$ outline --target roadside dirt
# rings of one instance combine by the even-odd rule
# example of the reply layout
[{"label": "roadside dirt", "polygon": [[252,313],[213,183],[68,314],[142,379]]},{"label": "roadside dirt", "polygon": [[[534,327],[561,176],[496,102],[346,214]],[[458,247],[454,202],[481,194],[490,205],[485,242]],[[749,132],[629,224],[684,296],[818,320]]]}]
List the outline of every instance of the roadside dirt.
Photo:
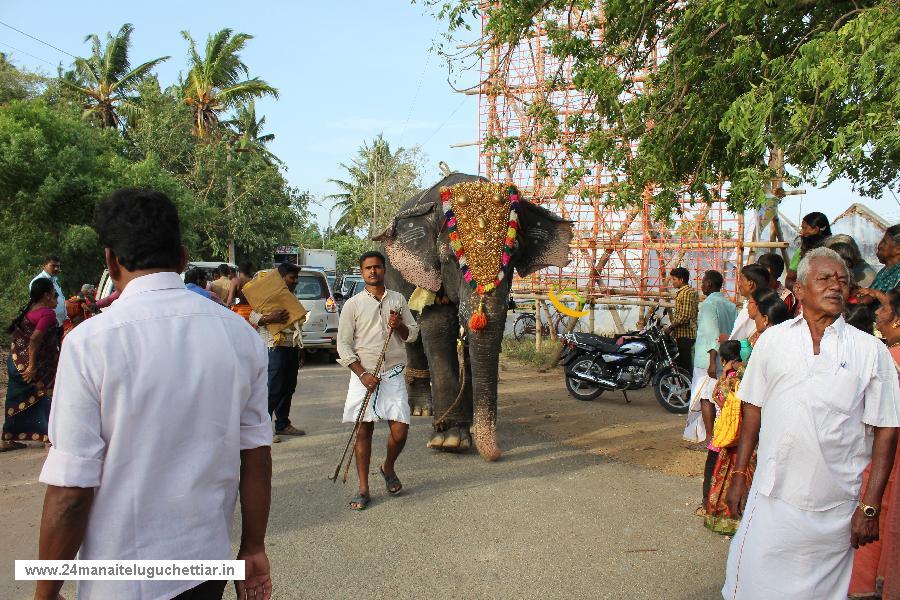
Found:
[{"label": "roadside dirt", "polygon": [[686,416],[667,413],[657,401],[651,388],[629,392],[630,404],[626,402],[621,392],[607,392],[590,402],[579,401],[569,395],[566,389],[561,368],[540,372],[535,367],[504,358],[501,362],[498,406],[500,425],[505,421],[516,422],[541,435],[594,454],[669,474],[692,477],[701,477],[707,449],[681,439]]}]

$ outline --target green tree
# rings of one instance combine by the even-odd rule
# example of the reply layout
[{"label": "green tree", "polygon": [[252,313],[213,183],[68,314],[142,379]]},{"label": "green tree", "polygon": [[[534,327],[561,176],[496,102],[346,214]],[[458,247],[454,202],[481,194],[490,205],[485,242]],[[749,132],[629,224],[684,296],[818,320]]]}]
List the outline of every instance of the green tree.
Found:
[{"label": "green tree", "polygon": [[0,52],[0,105],[9,103],[13,100],[21,100],[36,97],[46,82],[44,78],[39,75],[18,69],[9,61],[4,53]]},{"label": "green tree", "polygon": [[267,96],[278,97],[278,90],[257,77],[249,78],[249,68],[241,61],[239,53],[254,36],[243,33],[236,33],[226,28],[208,37],[204,56],[199,54],[194,40],[188,31],[182,31],[182,36],[188,41],[190,69],[182,88],[184,101],[194,110],[194,129],[199,138],[205,138],[217,129],[222,112],[260,97]]},{"label": "green tree", "polygon": [[[561,83],[551,71],[545,82],[548,93],[536,96],[527,109],[538,125],[518,138],[485,140],[498,154],[507,144],[526,152],[537,141],[568,146],[574,163],[561,174],[563,194],[589,164],[602,164],[623,176],[610,188],[621,201],[640,205],[642,190],[653,187],[660,212],[668,214],[685,188],[695,199],[709,199],[709,189],[726,180],[728,200],[734,208],[763,204],[765,188],[776,173],[781,152],[793,172],[792,183],[815,183],[824,167],[828,172],[827,183],[846,176],[861,193],[880,198],[882,187],[897,187],[900,164],[900,45],[896,44],[900,21],[900,4],[892,0],[862,0],[855,2],[772,2],[756,0],[697,0],[689,2],[617,0],[574,2],[567,0],[515,0],[485,4],[470,0],[426,0],[449,24],[450,36],[467,26],[469,16],[485,5],[488,18],[484,47],[498,50],[498,68],[488,79],[504,78],[511,50],[540,28],[547,34],[543,47],[556,64],[572,65],[572,84],[584,93],[592,110],[570,116],[567,123],[558,122],[551,94]],[[659,63],[645,78],[642,70],[655,60]],[[563,140],[564,124],[574,133]]]},{"label": "green tree", "polygon": [[28,280],[38,273],[43,258],[48,254],[59,254],[63,261],[62,286],[67,293],[76,290],[84,283],[97,281],[102,271],[102,249],[92,228],[94,207],[115,189],[124,186],[144,186],[159,189],[171,197],[183,213],[187,245],[192,248],[199,240],[192,233],[190,198],[183,186],[153,159],[129,160],[124,151],[124,142],[116,132],[84,123],[77,114],[54,109],[41,100],[17,101],[0,107],[0,254],[5,258],[0,263],[0,275],[7,284],[0,290],[0,321],[7,322],[13,312],[26,301]]},{"label": "green tree", "polygon": [[349,164],[340,163],[340,167],[346,171],[347,176],[344,180],[330,179],[341,191],[325,197],[335,202],[335,207],[340,213],[335,229],[342,233],[353,233],[367,228],[369,238],[383,229],[399,207],[420,190],[421,152],[419,148],[391,150],[389,143],[379,133],[371,144],[365,141]]},{"label": "green tree", "polygon": [[170,57],[166,56],[148,61],[131,70],[129,57],[130,39],[134,27],[130,24],[125,23],[116,35],[107,33],[105,46],[101,46],[100,38],[95,34],[88,35],[84,41],[91,41],[92,53],[89,58],[75,58],[73,76],[60,78],[60,83],[65,86],[82,99],[84,108],[83,117],[90,120],[95,120],[105,127],[121,127],[123,117],[135,110],[136,106],[132,93],[134,89],[156,66]]},{"label": "green tree", "polygon": [[265,115],[257,120],[255,105],[255,101],[251,100],[248,103],[238,106],[234,117],[224,123],[231,128],[236,136],[233,145],[238,152],[253,152],[260,155],[270,162],[275,162],[279,159],[268,149],[267,145],[275,139],[275,135],[271,133],[263,134],[266,119]]}]

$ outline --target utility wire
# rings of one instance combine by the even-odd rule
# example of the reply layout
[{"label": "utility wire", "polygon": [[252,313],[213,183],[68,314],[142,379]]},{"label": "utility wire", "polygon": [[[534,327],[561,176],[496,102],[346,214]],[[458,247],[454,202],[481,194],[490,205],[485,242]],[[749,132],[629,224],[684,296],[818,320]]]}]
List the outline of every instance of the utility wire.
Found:
[{"label": "utility wire", "polygon": [[402,130],[400,136],[401,142],[407,129],[408,124],[423,83],[424,77],[430,61],[431,52],[426,53],[426,61],[419,79],[417,87],[411,102],[409,110]]},{"label": "utility wire", "polygon": [[0,41],[0,45],[1,44],[9,48],[15,52],[26,55],[30,57],[45,63],[53,67],[57,66],[42,58],[17,48],[5,42]]},{"label": "utility wire", "polygon": [[42,40],[36,37],[6,23],[0,20],[0,24],[21,34],[32,39],[57,51],[67,55],[73,58],[77,59],[78,57],[49,43]]},{"label": "utility wire", "polygon": [[463,98],[463,99],[459,104],[450,114],[447,118],[421,145],[423,146],[429,142],[450,120],[458,111],[463,105],[466,102],[467,98]]}]

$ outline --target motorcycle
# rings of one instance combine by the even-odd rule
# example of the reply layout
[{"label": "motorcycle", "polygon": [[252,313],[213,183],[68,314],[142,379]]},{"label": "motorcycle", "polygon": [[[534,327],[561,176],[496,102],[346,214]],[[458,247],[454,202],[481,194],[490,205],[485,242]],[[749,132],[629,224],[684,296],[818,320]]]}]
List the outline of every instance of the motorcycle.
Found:
[{"label": "motorcycle", "polygon": [[647,324],[643,329],[629,333],[617,338],[609,338],[587,333],[572,333],[562,336],[563,345],[558,363],[565,367],[565,379],[568,392],[578,400],[587,401],[595,399],[608,390],[621,390],[628,401],[627,390],[636,390],[652,385],[657,400],[663,408],[672,413],[683,414],[689,412],[691,376],[674,363],[679,351],[674,338],[663,331],[657,307],[652,312]]}]

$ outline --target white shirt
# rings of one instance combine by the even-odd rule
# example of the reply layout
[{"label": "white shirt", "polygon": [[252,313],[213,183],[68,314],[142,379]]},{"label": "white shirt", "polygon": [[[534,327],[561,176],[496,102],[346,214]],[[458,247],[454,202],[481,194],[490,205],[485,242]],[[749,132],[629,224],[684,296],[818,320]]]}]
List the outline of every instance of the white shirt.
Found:
[{"label": "white shirt", "polygon": [[740,340],[747,339],[756,332],[756,325],[749,315],[745,300],[744,307],[738,312],[729,340]]},{"label": "white shirt", "polygon": [[32,279],[29,285],[29,291],[34,282],[38,279],[43,278],[50,279],[57,294],[57,304],[54,310],[59,326],[61,326],[67,317],[67,314],[65,304],[66,299],[60,286],[57,276],[52,276],[43,270],[39,274]]},{"label": "white shirt", "polygon": [[[240,451],[271,444],[271,424],[267,409],[267,353],[256,332],[239,315],[188,290],[176,273],[156,273],[132,280],[111,307],[72,330],[62,346],[50,419],[51,447],[39,480],[53,486],[96,488],[84,541],[79,553],[80,559],[232,559],[230,533],[239,482]],[[124,598],[144,600],[171,598],[201,581],[81,581],[78,598]]]},{"label": "white shirt", "polygon": [[363,368],[373,373],[382,349],[387,332],[387,324],[391,310],[400,314],[409,331],[407,339],[402,341],[397,333],[392,335],[385,356],[382,373],[406,361],[405,343],[411,343],[417,340],[419,329],[403,295],[393,290],[386,290],[380,302],[367,289],[347,300],[342,309],[339,322],[337,346],[340,364],[347,367],[359,360]]},{"label": "white shirt", "polygon": [[766,330],[756,343],[738,391],[742,401],[761,407],[761,424],[757,466],[752,486],[762,494],[777,498],[804,510],[827,510],[845,502],[859,500],[863,471],[871,459],[873,436],[872,427],[900,427],[900,389],[893,362],[884,344],[875,338],[848,325],[840,318],[825,330],[818,355],[814,355],[812,337],[806,320],[801,316]]}]

